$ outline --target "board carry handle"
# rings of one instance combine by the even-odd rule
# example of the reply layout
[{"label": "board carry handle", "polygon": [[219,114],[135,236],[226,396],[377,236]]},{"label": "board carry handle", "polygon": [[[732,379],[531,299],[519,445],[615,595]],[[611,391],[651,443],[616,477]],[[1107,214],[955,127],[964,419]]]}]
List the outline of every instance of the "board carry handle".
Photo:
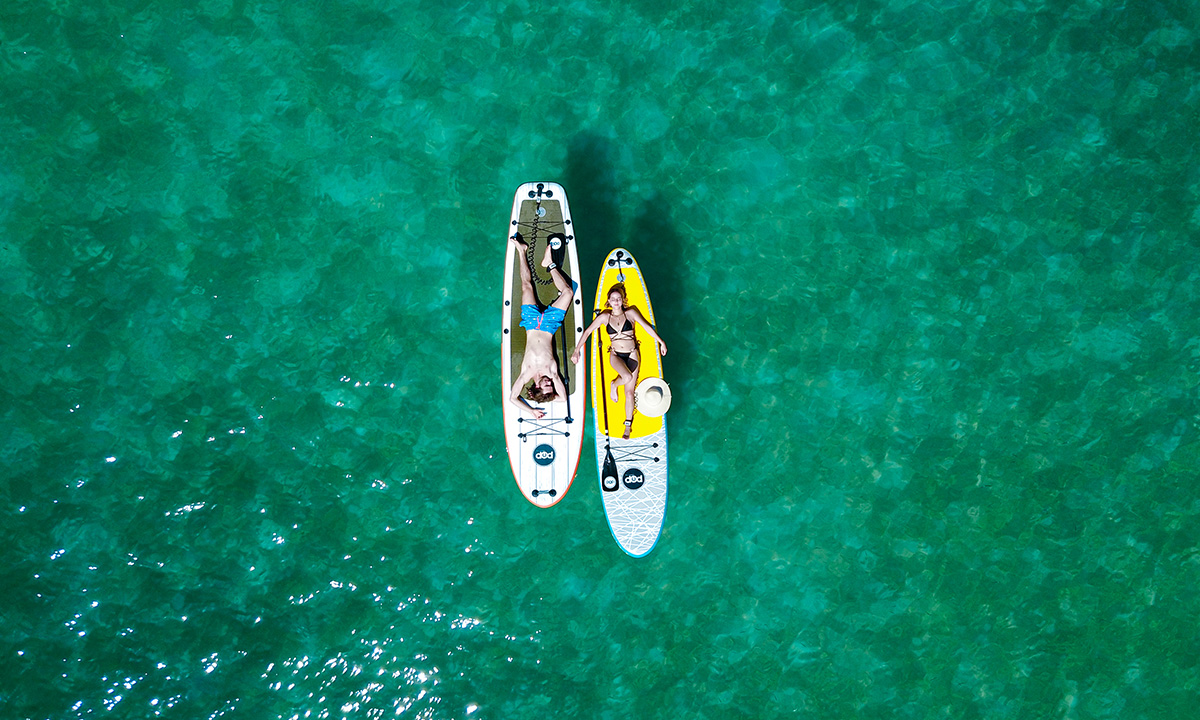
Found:
[{"label": "board carry handle", "polygon": [[632,256],[626,256],[623,251],[618,250],[614,258],[608,260],[609,267],[616,267],[618,270],[618,276],[617,281],[623,283],[625,280],[625,276],[622,270],[625,267],[632,267]]}]

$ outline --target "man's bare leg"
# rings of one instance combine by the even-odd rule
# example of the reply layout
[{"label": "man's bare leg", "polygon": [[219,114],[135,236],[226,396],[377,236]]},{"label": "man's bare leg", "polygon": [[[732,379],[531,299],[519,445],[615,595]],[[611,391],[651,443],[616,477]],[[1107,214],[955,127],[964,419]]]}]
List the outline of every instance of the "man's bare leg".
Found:
[{"label": "man's bare leg", "polygon": [[[564,274],[561,267],[556,266],[549,269],[549,273],[559,293],[552,305],[565,311],[569,309],[574,294],[573,281]],[[547,267],[552,264],[551,247],[547,245],[541,265]]]},{"label": "man's bare leg", "polygon": [[517,233],[509,239],[517,247],[518,257],[517,261],[519,267],[521,282],[521,304],[538,306],[538,298],[533,284],[532,273],[527,260],[528,245],[524,242],[519,233]]}]

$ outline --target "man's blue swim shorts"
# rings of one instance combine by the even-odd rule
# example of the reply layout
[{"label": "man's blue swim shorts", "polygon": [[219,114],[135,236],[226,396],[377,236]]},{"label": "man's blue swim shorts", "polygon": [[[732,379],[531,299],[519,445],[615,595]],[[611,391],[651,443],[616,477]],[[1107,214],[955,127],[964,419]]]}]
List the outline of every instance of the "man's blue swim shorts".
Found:
[{"label": "man's blue swim shorts", "polygon": [[522,318],[519,325],[527,330],[538,330],[552,334],[556,332],[562,325],[565,318],[565,311],[560,308],[552,306],[547,308],[544,313],[539,311],[536,305],[524,304],[521,307]]}]

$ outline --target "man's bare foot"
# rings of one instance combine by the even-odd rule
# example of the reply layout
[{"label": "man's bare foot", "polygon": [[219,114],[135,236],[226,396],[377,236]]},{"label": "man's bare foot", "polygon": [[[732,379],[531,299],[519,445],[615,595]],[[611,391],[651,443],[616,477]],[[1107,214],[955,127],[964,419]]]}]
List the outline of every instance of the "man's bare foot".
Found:
[{"label": "man's bare foot", "polygon": [[515,245],[523,252],[526,252],[528,249],[528,245],[524,242],[523,238],[519,232],[518,232],[511,236],[510,237],[510,241]]},{"label": "man's bare foot", "polygon": [[541,267],[549,267],[553,263],[552,256],[552,250],[549,244],[547,244],[543,257],[540,263]]}]

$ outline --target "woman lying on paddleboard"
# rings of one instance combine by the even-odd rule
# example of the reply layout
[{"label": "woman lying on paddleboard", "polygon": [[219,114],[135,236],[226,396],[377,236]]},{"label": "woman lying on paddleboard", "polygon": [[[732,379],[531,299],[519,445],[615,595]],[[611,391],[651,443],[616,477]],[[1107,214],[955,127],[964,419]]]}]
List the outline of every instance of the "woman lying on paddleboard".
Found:
[{"label": "woman lying on paddleboard", "polygon": [[[535,418],[542,418],[546,412],[529,404],[528,399],[541,403],[556,401],[566,402],[567,393],[554,358],[552,340],[554,334],[562,325],[573,297],[573,284],[553,259],[552,246],[561,247],[567,240],[560,232],[549,235],[546,250],[541,265],[547,268],[559,294],[550,306],[541,312],[533,282],[531,270],[526,259],[528,249],[519,232],[509,239],[518,247],[521,282],[521,304],[522,318],[519,324],[526,330],[526,343],[520,373],[513,385],[509,400],[523,411],[530,412]],[[522,392],[532,380],[532,385],[522,398]]]},{"label": "woman lying on paddleboard", "polygon": [[635,403],[635,392],[638,380],[639,352],[634,330],[635,324],[640,325],[653,338],[661,355],[667,354],[667,346],[652,326],[634,306],[628,305],[624,283],[615,283],[608,291],[606,308],[599,313],[583,334],[570,357],[572,362],[579,363],[581,359],[580,351],[589,336],[603,324],[609,336],[609,363],[618,376],[610,382],[609,392],[613,402],[618,402],[618,386],[624,385],[626,415],[623,438],[628,439],[631,434]]}]

